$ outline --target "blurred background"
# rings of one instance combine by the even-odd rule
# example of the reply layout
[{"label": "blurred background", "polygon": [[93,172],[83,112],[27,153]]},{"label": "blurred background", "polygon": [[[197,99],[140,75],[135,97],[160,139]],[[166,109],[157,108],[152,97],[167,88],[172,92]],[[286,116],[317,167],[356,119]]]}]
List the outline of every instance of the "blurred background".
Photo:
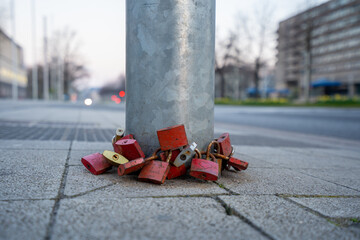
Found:
[{"label": "blurred background", "polygon": [[[360,105],[357,97],[360,93],[360,0],[333,0],[329,1],[313,0],[281,0],[251,1],[221,0],[217,2],[216,25],[216,59],[215,70],[216,74],[215,95],[217,104],[265,104],[273,105],[339,103]],[[0,98],[69,101],[83,101],[88,98],[93,102],[110,102],[118,104],[125,100],[125,0],[76,0],[0,0]]]}]

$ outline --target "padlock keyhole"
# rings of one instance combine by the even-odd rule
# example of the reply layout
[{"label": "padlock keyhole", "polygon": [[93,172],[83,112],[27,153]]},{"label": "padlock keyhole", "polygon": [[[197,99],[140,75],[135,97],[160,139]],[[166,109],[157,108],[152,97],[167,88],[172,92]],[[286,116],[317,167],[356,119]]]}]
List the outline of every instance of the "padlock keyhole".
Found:
[{"label": "padlock keyhole", "polygon": [[184,154],[183,153],[180,157],[180,159],[184,161],[185,159],[186,161],[186,155]]}]

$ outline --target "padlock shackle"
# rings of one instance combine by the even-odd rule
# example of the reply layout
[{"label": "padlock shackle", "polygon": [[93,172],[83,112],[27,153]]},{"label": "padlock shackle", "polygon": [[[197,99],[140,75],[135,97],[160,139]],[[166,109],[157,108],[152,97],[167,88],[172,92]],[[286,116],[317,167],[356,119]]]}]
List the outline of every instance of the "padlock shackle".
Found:
[{"label": "padlock shackle", "polygon": [[156,160],[159,159],[158,155],[157,155],[161,150],[161,148],[157,148],[159,149],[156,149],[154,153],[149,157],[144,159],[146,161]]},{"label": "padlock shackle", "polygon": [[207,148],[206,155],[206,160],[209,160],[210,158],[210,152],[212,145],[216,144],[217,149],[219,152],[220,148],[220,144],[216,141],[215,142],[214,140],[210,142]]},{"label": "padlock shackle", "polygon": [[[213,162],[216,162],[216,158],[211,152],[209,155],[212,159]],[[210,161],[212,160],[208,159],[206,159]]]},{"label": "padlock shackle", "polygon": [[166,161],[167,162],[169,163],[172,156],[172,150],[170,150],[169,149],[168,154]]},{"label": "padlock shackle", "polygon": [[228,160],[231,158],[224,155],[217,153],[213,153],[214,156],[218,158],[220,158],[224,160]]},{"label": "padlock shackle", "polygon": [[231,153],[229,157],[232,157],[234,155],[235,151],[234,146],[233,148],[233,144],[232,147],[231,145],[232,149]]},{"label": "padlock shackle", "polygon": [[201,158],[202,154],[202,152],[200,152],[200,150],[196,148],[194,149],[196,150],[194,150],[196,154],[195,158],[196,157],[197,158]]}]

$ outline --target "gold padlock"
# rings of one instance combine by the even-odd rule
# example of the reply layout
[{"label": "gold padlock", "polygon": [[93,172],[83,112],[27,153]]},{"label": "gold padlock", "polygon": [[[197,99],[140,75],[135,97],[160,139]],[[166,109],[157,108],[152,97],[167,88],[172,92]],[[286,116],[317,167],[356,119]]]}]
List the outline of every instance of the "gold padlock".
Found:
[{"label": "gold padlock", "polygon": [[123,156],[115,152],[110,151],[106,150],[103,153],[103,155],[111,165],[118,166],[121,164],[123,164],[128,162],[130,161]]},{"label": "gold padlock", "polygon": [[118,128],[116,129],[115,138],[115,142],[119,140],[123,137],[124,137],[125,130],[122,128]]}]

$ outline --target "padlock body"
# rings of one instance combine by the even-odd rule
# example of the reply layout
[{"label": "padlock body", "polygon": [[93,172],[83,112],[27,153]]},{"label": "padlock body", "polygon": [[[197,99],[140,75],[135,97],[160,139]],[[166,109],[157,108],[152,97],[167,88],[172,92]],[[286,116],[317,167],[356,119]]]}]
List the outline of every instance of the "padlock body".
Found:
[{"label": "padlock body", "polygon": [[148,163],[142,168],[140,173],[138,177],[139,180],[142,181],[150,182],[158,184],[163,184],[167,176],[170,169],[170,166],[168,162],[159,161],[155,161],[153,160]]},{"label": "padlock body", "polygon": [[110,151],[106,150],[103,153],[103,155],[111,165],[116,166],[120,166],[118,165],[126,163],[129,161],[125,157],[115,152]]},{"label": "padlock body", "polygon": [[185,165],[181,165],[180,167],[172,166],[170,166],[170,169],[168,175],[167,174],[167,179],[170,179],[177,178],[177,177],[185,175],[187,173],[187,169]]},{"label": "padlock body", "polygon": [[229,133],[224,133],[217,140],[220,146],[220,154],[222,154],[229,157],[232,152],[232,148],[230,140]]},{"label": "padlock body", "polygon": [[129,160],[133,160],[139,158],[145,158],[145,156],[140,146],[136,140],[134,139],[121,139],[115,143],[115,152],[116,152],[122,155],[127,159]]},{"label": "padlock body", "polygon": [[142,158],[137,158],[139,159],[135,159],[123,164],[119,165],[118,170],[118,175],[121,176],[129,174],[137,171],[141,169],[145,164],[146,163],[144,159]]},{"label": "padlock body", "polygon": [[158,130],[157,133],[158,138],[160,146],[162,151],[173,150],[174,150],[189,144],[187,139],[184,125],[176,125],[170,127]]},{"label": "padlock body", "polygon": [[[172,155],[169,161],[171,163],[173,163],[178,155],[179,155],[180,151],[180,149],[177,149],[172,151]],[[167,158],[165,152],[161,152],[159,155],[161,160],[164,161],[166,161]]]},{"label": "padlock body", "polygon": [[180,152],[173,163],[174,166],[179,167],[182,165],[185,165],[187,168],[190,167],[192,158],[194,157],[195,153],[195,149],[197,145],[196,143],[192,143],[192,145],[185,148]]},{"label": "padlock body", "polygon": [[134,139],[134,136],[131,134],[127,134],[129,135],[124,136],[119,139],[116,135],[114,137],[113,135],[112,143],[114,151],[116,152],[115,148],[116,150],[117,148],[115,144],[118,140],[125,139]]},{"label": "padlock body", "polygon": [[90,155],[84,156],[81,160],[82,164],[93,174],[96,175],[98,175],[107,171],[111,169],[113,167],[112,166],[101,153],[95,153]]},{"label": "padlock body", "polygon": [[237,170],[246,170],[248,166],[248,162],[243,161],[239,159],[231,157],[228,161],[228,165],[232,166],[233,167]]},{"label": "padlock body", "polygon": [[194,158],[191,164],[190,175],[196,178],[207,180],[215,181],[218,179],[219,171],[219,166],[217,162],[213,162],[209,160]]}]

